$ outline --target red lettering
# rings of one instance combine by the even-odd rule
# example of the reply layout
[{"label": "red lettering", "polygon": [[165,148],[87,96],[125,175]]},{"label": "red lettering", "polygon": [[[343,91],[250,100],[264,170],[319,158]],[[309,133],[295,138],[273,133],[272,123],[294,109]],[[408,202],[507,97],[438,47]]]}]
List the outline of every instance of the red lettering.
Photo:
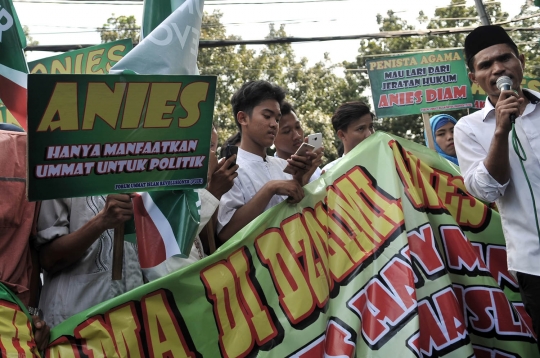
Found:
[{"label": "red lettering", "polygon": [[467,335],[463,318],[459,310],[458,303],[454,294],[451,288],[447,288],[433,295],[435,306],[435,310],[431,305],[428,300],[421,300],[418,305],[419,324],[420,328],[418,342],[418,346],[421,352],[429,356],[433,356],[433,350],[440,351],[455,343],[460,340],[464,339]]},{"label": "red lettering", "polygon": [[495,279],[500,287],[503,288],[504,285],[508,284],[515,289],[518,289],[518,285],[514,278],[510,274],[507,269],[507,258],[506,247],[502,246],[488,245],[487,250],[487,266],[491,274]]},{"label": "red lettering", "polygon": [[378,108],[383,108],[390,107],[387,95],[386,94],[382,94],[379,99]]},{"label": "red lettering", "polygon": [[463,233],[459,227],[449,225],[440,227],[441,238],[444,246],[447,260],[448,268],[458,272],[471,272],[480,271],[489,272],[483,261],[477,254],[477,252],[473,246]]},{"label": "red lettering", "polygon": [[435,89],[427,89],[425,90],[426,98],[426,102],[429,103],[433,102],[437,100],[437,93]]},{"label": "red lettering", "polygon": [[467,88],[464,84],[463,86],[454,86],[453,89],[453,95],[454,93],[453,99],[466,98],[467,96]]},{"label": "red lettering", "polygon": [[[362,334],[368,343],[374,347],[378,347],[386,341],[385,337],[389,337],[400,327],[400,323],[404,321],[416,308],[416,295],[414,287],[414,280],[412,270],[409,264],[398,258],[393,258],[381,271],[381,279],[377,278],[370,280],[366,286],[349,300],[347,306],[359,316],[362,322]],[[380,283],[382,278],[385,284]]]},{"label": "red lettering", "polygon": [[430,277],[440,272],[445,272],[445,267],[441,257],[437,249],[437,244],[434,237],[432,227],[428,224],[426,224],[417,230],[410,231],[407,235],[409,244],[410,253],[418,262],[427,276]]}]

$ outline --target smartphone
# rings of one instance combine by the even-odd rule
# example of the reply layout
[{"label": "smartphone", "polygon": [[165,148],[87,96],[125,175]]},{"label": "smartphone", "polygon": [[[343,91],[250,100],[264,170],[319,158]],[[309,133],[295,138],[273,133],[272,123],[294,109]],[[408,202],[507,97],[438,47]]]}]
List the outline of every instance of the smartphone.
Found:
[{"label": "smartphone", "polygon": [[298,149],[294,155],[303,156],[305,155],[307,151],[313,151],[316,149],[315,146],[309,143],[305,143],[305,141]]},{"label": "smartphone", "polygon": [[[238,153],[238,147],[233,145],[228,144],[225,149],[225,156],[226,160],[230,158],[233,155]],[[235,165],[236,165],[236,157],[235,160],[231,164],[228,169],[229,169]]]},{"label": "smartphone", "polygon": [[[304,142],[298,149],[294,155],[303,156],[305,155],[307,151],[314,151],[315,149],[316,148],[312,145]],[[289,165],[287,165],[283,171],[284,172],[292,175],[294,172],[291,166]]]},{"label": "smartphone", "polygon": [[316,133],[314,134],[308,135],[308,141],[307,143],[313,146],[315,150],[321,147],[322,145],[322,134],[320,133]]}]

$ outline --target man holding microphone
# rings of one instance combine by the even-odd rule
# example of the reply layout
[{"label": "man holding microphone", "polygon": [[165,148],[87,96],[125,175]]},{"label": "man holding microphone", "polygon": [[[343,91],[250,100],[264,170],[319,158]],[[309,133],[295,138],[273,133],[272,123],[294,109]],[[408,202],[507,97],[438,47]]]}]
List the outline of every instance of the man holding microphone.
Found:
[{"label": "man holding microphone", "polygon": [[540,99],[540,93],[534,91],[521,89],[525,59],[519,52],[516,45],[502,27],[490,25],[478,27],[469,34],[465,41],[465,59],[470,70],[469,78],[487,93],[487,99],[484,108],[459,120],[454,130],[456,151],[465,184],[471,194],[484,201],[496,202],[500,212],[507,249],[509,271],[517,278],[525,308],[532,318],[534,330],[538,336],[540,332],[540,240],[536,226],[536,213],[525,175],[521,167],[520,160],[512,146],[512,123],[515,122],[515,131],[521,142],[527,160],[523,163],[531,184],[536,202],[540,203],[540,108],[537,104]]}]

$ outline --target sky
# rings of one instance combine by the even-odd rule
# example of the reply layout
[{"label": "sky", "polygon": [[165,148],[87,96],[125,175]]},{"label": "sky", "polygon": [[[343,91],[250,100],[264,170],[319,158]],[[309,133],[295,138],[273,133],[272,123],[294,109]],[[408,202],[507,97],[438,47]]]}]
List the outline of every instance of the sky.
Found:
[{"label": "sky", "polygon": [[[376,20],[377,14],[385,15],[390,8],[401,17],[418,28],[417,18],[420,9],[431,18],[436,8],[448,5],[451,0],[386,0],[382,1],[360,0],[307,0],[222,0],[221,3],[245,3],[237,5],[233,4],[209,5],[219,1],[213,0],[206,3],[204,10],[210,13],[217,9],[223,13],[222,22],[226,25],[227,33],[240,36],[244,39],[262,39],[268,34],[270,22],[286,25],[285,29],[289,36],[307,37],[337,36],[363,34],[379,32]],[[62,0],[13,0],[17,13],[22,24],[29,27],[31,36],[42,45],[73,44],[100,44],[100,37],[95,28],[103,25],[111,15],[135,15],[138,25],[142,23],[143,1],[119,2],[115,5],[99,3],[89,4],[76,4],[66,3]],[[324,53],[328,52],[333,63],[337,63],[344,60],[353,61],[357,54],[360,40],[342,40],[325,42],[295,43],[293,49],[298,57],[307,57],[311,64],[324,59]],[[502,9],[512,16],[517,15],[524,0],[500,0]],[[54,52],[28,52],[27,60],[31,61],[55,55]],[[474,0],[466,0],[468,5],[474,5]],[[257,2],[260,4],[244,4],[247,2]],[[252,46],[257,50],[261,46]]]}]

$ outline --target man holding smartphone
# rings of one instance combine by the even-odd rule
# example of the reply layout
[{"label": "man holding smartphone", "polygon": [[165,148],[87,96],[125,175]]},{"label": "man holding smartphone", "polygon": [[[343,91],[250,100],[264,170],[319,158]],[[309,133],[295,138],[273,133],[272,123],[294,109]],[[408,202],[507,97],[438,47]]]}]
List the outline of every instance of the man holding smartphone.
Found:
[{"label": "man holding smartphone", "polygon": [[[274,142],[276,149],[274,156],[286,160],[296,153],[304,141],[304,132],[299,119],[293,106],[289,102],[284,101],[281,107],[281,118],[279,122],[279,129]],[[309,183],[319,178],[321,174],[321,170],[319,167],[322,162],[322,150],[314,161],[313,161],[311,169],[306,175],[309,179]],[[322,134],[318,133],[308,137],[308,144],[313,145],[315,150],[322,146]]]},{"label": "man holding smartphone", "polygon": [[[223,243],[263,212],[287,199],[291,203],[299,203],[305,195],[301,186],[305,184],[304,175],[311,169],[312,161],[317,155],[308,151],[305,156],[298,156],[294,155],[286,161],[281,159],[267,156],[266,150],[273,144],[278,131],[278,124],[281,118],[280,108],[285,96],[284,90],[280,87],[265,81],[252,81],[243,85],[232,97],[231,102],[236,123],[241,133],[241,142],[237,153],[238,175],[231,190],[222,196],[219,207],[217,231],[219,238]],[[289,164],[293,169],[294,175],[284,173],[283,169]]]}]

